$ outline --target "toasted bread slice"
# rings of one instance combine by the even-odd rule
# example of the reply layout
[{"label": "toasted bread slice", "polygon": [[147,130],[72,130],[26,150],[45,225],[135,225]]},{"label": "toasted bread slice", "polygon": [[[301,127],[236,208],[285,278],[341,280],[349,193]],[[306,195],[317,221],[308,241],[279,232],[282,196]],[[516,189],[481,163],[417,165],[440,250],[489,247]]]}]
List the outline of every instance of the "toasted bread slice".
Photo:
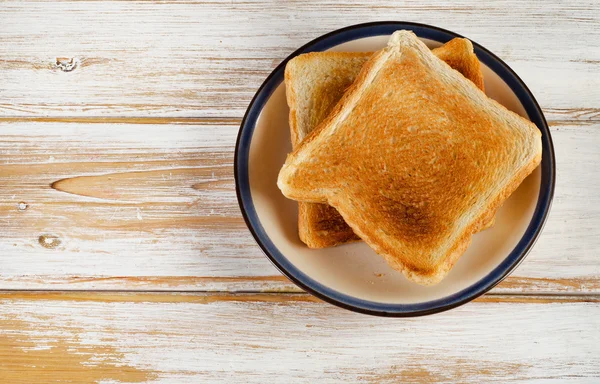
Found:
[{"label": "toasted bread slice", "polygon": [[484,81],[480,63],[474,52],[472,44],[468,39],[462,38],[454,38],[445,44],[431,51],[440,59],[447,63],[449,66],[458,71],[465,77],[470,80],[480,89],[484,92]]},{"label": "toasted bread slice", "polygon": [[288,157],[278,176],[278,186],[286,197],[299,201],[328,204],[335,207],[352,229],[393,267],[415,282],[426,285],[437,283],[445,276],[470,243],[471,236],[483,228],[504,201],[539,164],[542,156],[541,133],[534,124],[512,112],[488,97],[477,87],[433,54],[412,32],[398,31],[393,34],[386,48],[373,55],[361,70],[356,80],[328,116]]},{"label": "toasted bread slice", "polygon": [[[298,56],[290,61],[286,67],[285,76],[286,91],[290,114],[289,119],[293,149],[328,115],[347,89],[354,81],[365,62],[372,56],[374,52],[315,52]],[[333,207],[323,204],[299,203],[298,229],[300,239],[311,248],[322,248],[360,240]],[[474,53],[471,42],[463,38],[455,38],[432,52],[477,85],[483,91],[483,77],[478,59]]]}]

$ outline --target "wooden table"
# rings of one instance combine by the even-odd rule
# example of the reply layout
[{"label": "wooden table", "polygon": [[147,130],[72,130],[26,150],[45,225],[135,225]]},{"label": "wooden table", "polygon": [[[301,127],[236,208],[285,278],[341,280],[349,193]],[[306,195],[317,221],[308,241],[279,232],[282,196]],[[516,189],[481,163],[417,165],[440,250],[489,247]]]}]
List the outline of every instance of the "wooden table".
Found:
[{"label": "wooden table", "polygon": [[[218,382],[353,382],[376,383],[419,382],[600,382],[600,5],[596,0],[508,1],[288,1],[14,1],[0,1],[0,354],[0,383],[91,382],[213,383]],[[504,59],[528,84],[546,113],[552,131],[558,166],[556,192],[550,217],[533,251],[511,276],[483,298],[446,313],[416,319],[385,319],[356,314],[328,305],[300,291],[277,271],[262,254],[243,223],[234,192],[233,149],[240,120],[253,94],[269,72],[294,49],[321,34],[346,25],[377,20],[417,21],[450,29],[477,41]]]}]

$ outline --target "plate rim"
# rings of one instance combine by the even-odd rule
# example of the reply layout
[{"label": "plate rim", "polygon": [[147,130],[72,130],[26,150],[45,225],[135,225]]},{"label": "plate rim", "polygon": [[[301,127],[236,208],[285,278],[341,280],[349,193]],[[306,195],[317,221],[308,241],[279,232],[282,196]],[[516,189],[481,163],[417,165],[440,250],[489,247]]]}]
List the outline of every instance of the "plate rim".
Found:
[{"label": "plate rim", "polygon": [[403,29],[411,30],[421,38],[426,38],[443,43],[461,35],[445,29],[421,23],[398,21],[379,21],[356,24],[329,32],[314,39],[299,48],[289,55],[268,75],[252,98],[241,122],[236,141],[233,166],[237,200],[246,225],[264,254],[280,272],[302,289],[323,300],[339,307],[364,314],[388,317],[410,317],[427,315],[448,310],[469,302],[489,291],[510,274],[525,258],[537,240],[547,220],[554,194],[556,176],[554,148],[550,131],[542,110],[532,93],[518,75],[503,61],[494,54],[471,39],[475,52],[479,59],[501,78],[517,96],[530,118],[541,131],[543,152],[541,166],[540,190],[534,213],[522,237],[515,246],[493,270],[476,282],[461,290],[438,299],[407,304],[384,303],[362,299],[337,291],[311,278],[292,264],[272,242],[264,230],[254,208],[248,177],[249,152],[253,134],[259,115],[274,91],[283,82],[283,72],[288,61],[302,53],[324,50],[357,39],[391,34],[394,30]]}]

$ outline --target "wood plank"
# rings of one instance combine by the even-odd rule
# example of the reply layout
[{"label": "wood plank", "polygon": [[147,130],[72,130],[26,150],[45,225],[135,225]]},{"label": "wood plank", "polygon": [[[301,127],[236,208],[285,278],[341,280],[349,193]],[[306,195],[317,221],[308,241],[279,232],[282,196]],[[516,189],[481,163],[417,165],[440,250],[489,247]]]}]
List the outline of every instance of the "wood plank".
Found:
[{"label": "wood plank", "polygon": [[600,375],[600,307],[597,302],[570,301],[552,302],[531,299],[528,303],[479,301],[433,316],[409,319],[387,319],[355,314],[315,300],[306,295],[209,295],[68,293],[0,293],[0,381],[14,384],[55,380],[70,380],[80,382],[143,382],[164,383],[263,382],[267,375],[271,381],[299,382],[418,383],[458,382],[464,383],[543,382],[594,382]]},{"label": "wood plank", "polygon": [[357,23],[380,20],[405,20],[432,24],[458,32],[486,46],[510,64],[531,88],[550,119],[597,120],[600,115],[597,92],[600,86],[600,29],[594,27],[600,23],[600,10],[595,0],[583,0],[573,3],[554,0],[545,2],[542,8],[535,2],[492,0],[483,2],[434,0],[425,4],[416,0],[400,3],[390,0],[349,0],[342,3],[317,0],[299,1],[256,0],[233,3],[227,0],[154,2],[148,1],[13,1],[3,1],[0,10],[0,72],[0,116],[120,116],[241,117],[253,94],[270,71],[296,48],[326,32]]},{"label": "wood plank", "polygon": [[[232,171],[233,151],[238,121],[175,120],[171,125],[165,121],[123,120],[104,123],[68,119],[64,121],[0,121],[0,266],[0,289],[94,289],[187,291],[192,290],[237,291],[298,291],[293,284],[279,274],[259,250],[242,220],[235,195]],[[557,188],[551,215],[541,237],[531,253],[510,278],[495,289],[494,293],[593,294],[600,292],[600,263],[596,254],[600,246],[600,183],[600,152],[600,124],[560,124],[552,128],[557,154]]]}]

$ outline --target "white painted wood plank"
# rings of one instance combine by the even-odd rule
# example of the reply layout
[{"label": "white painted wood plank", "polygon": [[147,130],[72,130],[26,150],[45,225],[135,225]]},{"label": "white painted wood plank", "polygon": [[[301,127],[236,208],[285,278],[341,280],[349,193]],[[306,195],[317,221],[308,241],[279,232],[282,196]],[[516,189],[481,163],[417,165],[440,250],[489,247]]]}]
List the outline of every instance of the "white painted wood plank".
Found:
[{"label": "white painted wood plank", "polygon": [[473,383],[595,383],[600,376],[600,307],[597,302],[547,302],[543,299],[530,298],[528,303],[477,302],[434,316],[409,319],[388,319],[356,314],[310,299],[304,295],[284,296],[271,295],[227,296],[73,294],[67,295],[36,293],[30,295],[3,293],[0,298],[0,379],[16,384],[52,378],[59,381],[69,379],[81,382],[226,383],[304,383],[308,382],[331,383],[427,383],[450,382]]},{"label": "white painted wood plank", "polygon": [[253,94],[270,71],[283,59],[298,47],[324,33],[356,23],[381,20],[405,20],[432,24],[458,32],[484,45],[508,62],[528,84],[551,119],[597,119],[600,113],[600,9],[596,0],[530,2],[517,0],[470,1],[394,1],[390,0],[296,1],[257,0],[236,2],[222,0],[157,2],[123,1],[2,1],[0,8],[0,116],[144,116],[241,117]]},{"label": "white painted wood plank", "polygon": [[[167,124],[160,120],[127,120],[98,123],[81,122],[76,119],[70,122],[0,122],[0,266],[0,289],[132,289],[185,290],[291,290],[295,287],[281,276],[262,254],[242,221],[235,194],[232,161],[238,121],[214,121],[182,120]],[[600,124],[567,125],[552,127],[558,165],[556,194],[551,214],[543,233],[531,253],[507,281],[493,292],[582,293],[600,293],[600,261],[597,256],[600,245]]]}]

